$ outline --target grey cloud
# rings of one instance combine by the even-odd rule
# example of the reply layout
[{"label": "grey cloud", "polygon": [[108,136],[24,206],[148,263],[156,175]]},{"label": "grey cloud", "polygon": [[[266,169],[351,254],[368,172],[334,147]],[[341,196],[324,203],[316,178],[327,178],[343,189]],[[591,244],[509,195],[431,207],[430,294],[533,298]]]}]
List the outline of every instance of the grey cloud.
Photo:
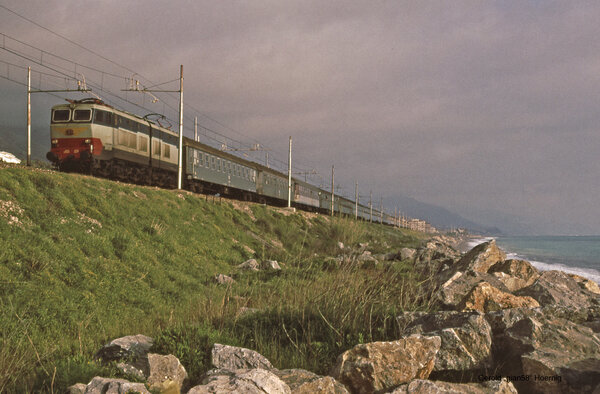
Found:
[{"label": "grey cloud", "polygon": [[[470,2],[254,1],[179,1],[27,2],[8,1],[6,5],[157,82],[176,78],[179,64],[184,64],[186,100],[206,114],[285,155],[288,135],[293,135],[297,162],[318,169],[326,180],[332,164],[336,163],[336,177],[352,193],[354,181],[358,179],[363,195],[371,188],[391,201],[399,193],[459,211],[471,219],[495,220],[499,215],[485,215],[492,211],[526,218],[537,232],[561,232],[560,227],[547,219],[549,211],[573,232],[600,232],[600,208],[593,196],[600,192],[598,177],[600,148],[597,130],[600,53],[599,5],[594,2]],[[73,59],[115,71],[115,67],[0,11],[0,23],[10,33]],[[219,128],[208,119],[201,120],[211,127]]]}]

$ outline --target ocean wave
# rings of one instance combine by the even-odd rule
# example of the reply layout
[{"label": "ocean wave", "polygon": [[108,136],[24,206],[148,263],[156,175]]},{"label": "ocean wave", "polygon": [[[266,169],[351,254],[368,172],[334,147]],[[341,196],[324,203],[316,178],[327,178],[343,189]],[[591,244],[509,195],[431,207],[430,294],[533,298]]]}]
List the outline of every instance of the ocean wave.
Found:
[{"label": "ocean wave", "polygon": [[469,249],[469,250],[475,247],[476,246],[481,244],[492,240],[496,238],[492,237],[484,237],[482,238],[475,238],[471,239],[467,242],[467,246]]},{"label": "ocean wave", "polygon": [[507,253],[507,259],[517,259],[529,261],[534,267],[541,271],[549,271],[553,270],[562,271],[569,274],[573,274],[581,276],[600,284],[600,271],[596,270],[597,269],[569,266],[558,263],[550,263],[532,260],[530,260],[523,256],[521,256],[515,253]]}]

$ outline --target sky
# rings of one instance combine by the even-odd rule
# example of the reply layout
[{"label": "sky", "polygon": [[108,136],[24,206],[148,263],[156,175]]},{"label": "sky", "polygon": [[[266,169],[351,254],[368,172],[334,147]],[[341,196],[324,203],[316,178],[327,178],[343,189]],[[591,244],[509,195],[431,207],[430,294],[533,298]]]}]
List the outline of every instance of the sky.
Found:
[{"label": "sky", "polygon": [[[146,87],[169,82],[154,89],[177,90],[180,64],[184,66],[185,135],[193,135],[193,118],[197,116],[203,133],[238,148],[260,142],[274,160],[286,161],[289,136],[293,138],[293,163],[299,172],[319,172],[308,179],[330,186],[332,164],[342,193],[353,197],[357,181],[362,202],[383,198],[390,211],[400,195],[446,208],[483,225],[498,226],[506,232],[528,232],[534,234],[600,234],[600,110],[600,3],[595,1],[262,1],[140,1],[0,0],[0,125],[22,125],[25,99],[23,86],[6,78],[25,83],[24,66],[33,66],[33,88],[74,87],[65,77],[83,74],[88,84],[105,88],[91,90],[116,106],[141,115],[151,112],[165,113],[177,122],[177,94],[155,93],[162,100],[152,104],[150,95],[125,91],[128,78],[138,79]],[[63,102],[61,97],[82,98],[82,93],[33,95],[33,121],[41,142],[47,137],[50,106]],[[252,158],[265,161],[266,150],[246,153]],[[8,8],[47,30],[9,12]],[[14,40],[42,49],[43,53]]]}]

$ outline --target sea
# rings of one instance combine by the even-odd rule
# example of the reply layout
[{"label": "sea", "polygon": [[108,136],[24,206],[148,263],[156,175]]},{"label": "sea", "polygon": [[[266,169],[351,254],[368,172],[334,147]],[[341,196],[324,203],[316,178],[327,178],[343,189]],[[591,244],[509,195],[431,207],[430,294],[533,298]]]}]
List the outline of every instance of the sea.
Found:
[{"label": "sea", "polygon": [[471,240],[469,248],[495,238],[497,244],[507,255],[507,259],[519,259],[528,261],[539,270],[558,270],[583,276],[600,284],[600,236],[505,236],[501,237],[476,238]]}]

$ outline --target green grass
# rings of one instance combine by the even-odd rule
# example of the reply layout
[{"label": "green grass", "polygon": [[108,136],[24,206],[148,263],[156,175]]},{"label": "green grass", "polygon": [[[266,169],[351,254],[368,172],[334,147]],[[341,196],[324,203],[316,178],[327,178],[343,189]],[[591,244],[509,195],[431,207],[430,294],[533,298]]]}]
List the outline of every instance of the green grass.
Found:
[{"label": "green grass", "polygon": [[[429,308],[429,302],[409,264],[399,262],[364,268],[350,264],[338,265],[327,258],[338,254],[337,241],[351,246],[366,241],[373,253],[420,245],[426,235],[342,218],[288,212],[256,204],[241,203],[184,192],[128,185],[84,176],[16,166],[0,166],[0,392],[60,392],[76,382],[87,383],[94,375],[119,376],[113,365],[101,365],[92,358],[101,345],[116,337],[141,333],[156,338],[155,351],[176,354],[190,373],[189,385],[196,384],[209,365],[209,348],[216,342],[248,347],[261,352],[278,368],[303,368],[326,374],[339,353],[360,342],[396,338],[394,316],[403,310]],[[251,257],[278,260],[284,264],[283,271],[250,273],[238,271],[235,266]],[[230,274],[238,281],[230,287],[213,284],[212,277],[219,273]],[[240,315],[240,307],[258,308],[256,314]]]}]

